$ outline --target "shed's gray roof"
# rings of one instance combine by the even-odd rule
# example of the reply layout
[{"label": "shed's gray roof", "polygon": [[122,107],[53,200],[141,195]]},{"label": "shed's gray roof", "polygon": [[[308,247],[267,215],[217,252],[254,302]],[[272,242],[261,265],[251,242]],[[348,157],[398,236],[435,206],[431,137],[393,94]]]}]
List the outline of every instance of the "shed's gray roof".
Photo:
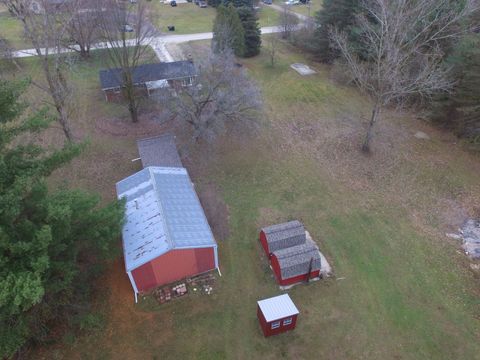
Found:
[{"label": "shed's gray roof", "polygon": [[160,136],[143,139],[137,141],[137,145],[142,164],[144,168],[151,166],[170,167],[183,167],[175,143],[175,137],[171,134],[165,134]]},{"label": "shed's gray roof", "polygon": [[270,252],[272,252],[305,243],[306,239],[305,229],[302,223],[297,220],[284,223],[270,226],[264,228],[261,230],[265,233]]},{"label": "shed's gray roof", "polygon": [[130,271],[175,248],[185,248],[208,247],[216,246],[215,240],[200,203],[187,172],[185,168],[159,167],[148,167],[116,184],[118,198],[126,198],[126,220],[123,230],[123,246],[126,270]]},{"label": "shed's gray roof", "polygon": [[[174,62],[167,62],[139,65],[133,69],[133,82],[137,85],[160,80],[165,80],[178,79],[196,76],[197,73],[194,64],[190,61],[176,61]],[[102,90],[118,88],[123,86],[122,68],[115,68],[113,69],[101,70],[99,74]]]},{"label": "shed's gray roof", "polygon": [[319,250],[315,243],[311,240],[307,239],[305,243],[303,244],[275,251],[273,254],[277,259],[280,265],[281,275],[283,279],[290,278],[300,275],[307,274],[310,266],[311,259],[313,258],[312,267],[312,271],[316,271],[321,269],[321,260]]}]

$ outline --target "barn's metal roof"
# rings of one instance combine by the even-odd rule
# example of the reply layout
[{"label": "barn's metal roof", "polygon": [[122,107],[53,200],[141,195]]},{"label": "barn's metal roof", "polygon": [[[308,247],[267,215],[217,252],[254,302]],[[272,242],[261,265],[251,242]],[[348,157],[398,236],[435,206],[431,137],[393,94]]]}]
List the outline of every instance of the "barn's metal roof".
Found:
[{"label": "barn's metal roof", "polygon": [[264,228],[261,230],[265,233],[270,252],[298,245],[305,243],[306,239],[305,229],[302,223],[297,220],[284,223],[270,226]]},{"label": "barn's metal roof", "polygon": [[126,269],[130,271],[175,248],[209,247],[217,245],[193,186],[185,168],[159,167],[148,167],[121,181],[116,184],[118,198],[126,198],[126,222],[123,228],[123,245]]},{"label": "barn's metal roof", "polygon": [[312,260],[312,267],[311,271],[316,271],[321,269],[321,259],[319,250],[315,243],[309,239],[303,244],[275,251],[273,254],[278,260],[280,267],[282,279],[291,278],[297,276],[307,274],[309,271],[310,263]]},{"label": "barn's metal roof", "polygon": [[284,294],[278,296],[258,301],[257,303],[265,318],[267,322],[273,321],[299,314],[299,311],[291,299],[288,294]]},{"label": "barn's metal roof", "polygon": [[151,166],[170,167],[183,167],[175,143],[175,137],[171,134],[165,134],[159,136],[137,140],[137,145],[142,164],[144,168]]}]

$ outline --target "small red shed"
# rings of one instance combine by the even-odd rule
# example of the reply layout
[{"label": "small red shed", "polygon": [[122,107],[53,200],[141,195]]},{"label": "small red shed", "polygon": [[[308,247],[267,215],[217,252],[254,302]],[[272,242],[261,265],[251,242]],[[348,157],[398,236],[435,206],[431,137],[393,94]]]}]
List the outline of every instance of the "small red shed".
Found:
[{"label": "small red shed", "polygon": [[307,241],[303,244],[275,251],[271,256],[271,266],[278,283],[282,286],[287,286],[319,277],[321,268],[321,259],[318,247],[315,244],[312,240],[307,239]]},{"label": "small red shed", "polygon": [[292,330],[296,327],[297,318],[299,311],[291,299],[288,294],[278,296],[258,301],[257,311],[257,315],[261,327],[265,337]]},{"label": "small red shed", "polygon": [[306,242],[306,233],[303,224],[297,220],[296,220],[270,226],[262,228],[259,238],[263,248],[269,258],[274,251],[302,244]]}]

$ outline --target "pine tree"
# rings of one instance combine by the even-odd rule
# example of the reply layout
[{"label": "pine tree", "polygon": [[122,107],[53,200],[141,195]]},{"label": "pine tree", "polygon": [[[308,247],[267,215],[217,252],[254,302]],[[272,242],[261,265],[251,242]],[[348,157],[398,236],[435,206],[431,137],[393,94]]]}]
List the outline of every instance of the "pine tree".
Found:
[{"label": "pine tree", "polygon": [[341,31],[348,33],[351,41],[359,36],[358,31],[355,27],[355,16],[360,12],[360,0],[324,0],[322,8],[316,15],[316,20],[317,28],[314,34],[312,45],[312,49],[320,61],[329,63],[336,59],[340,54],[330,46],[329,33],[328,33],[331,26],[335,26]]},{"label": "pine tree", "polygon": [[79,154],[81,146],[68,144],[64,149],[48,152],[35,144],[15,141],[20,135],[41,131],[49,126],[50,120],[45,110],[27,115],[26,105],[18,100],[26,88],[26,83],[13,83],[0,80],[0,358],[10,357],[30,340],[41,341],[48,339],[50,328],[56,324],[67,324],[72,315],[79,315],[78,310],[87,307],[78,305],[85,304],[88,300],[90,278],[99,258],[110,253],[112,245],[119,235],[123,216],[123,204],[116,202],[101,208],[98,197],[78,191],[63,190],[52,193],[47,188],[46,179],[51,173]]},{"label": "pine tree", "polygon": [[456,84],[452,92],[444,95],[436,99],[431,117],[435,121],[440,123],[453,130],[458,136],[466,138],[480,144],[480,35],[476,34],[467,37],[458,44],[451,56],[446,59],[446,66],[453,68],[453,75],[456,80]]},{"label": "pine tree", "polygon": [[243,56],[246,57],[250,57],[258,55],[260,53],[261,43],[261,32],[257,17],[255,12],[253,8],[249,7],[241,7],[237,9],[241,22],[244,32],[244,38],[245,48]]},{"label": "pine tree", "polygon": [[237,11],[234,6],[231,4],[227,6],[222,5],[217,8],[217,14],[214,22],[212,46],[215,53],[232,50],[236,56],[243,56],[245,48],[245,40],[244,31]]}]

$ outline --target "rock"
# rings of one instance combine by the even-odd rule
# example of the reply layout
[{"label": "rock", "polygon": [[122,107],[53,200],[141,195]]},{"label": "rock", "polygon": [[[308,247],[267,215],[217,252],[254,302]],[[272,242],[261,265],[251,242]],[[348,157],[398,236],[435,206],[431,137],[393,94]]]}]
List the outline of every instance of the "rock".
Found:
[{"label": "rock", "polygon": [[446,233],[445,235],[450,238],[458,240],[462,239],[462,236],[457,234],[451,233]]},{"label": "rock", "polygon": [[414,136],[415,138],[425,140],[429,140],[430,138],[431,137],[427,134],[421,131],[419,131],[414,134]]}]

